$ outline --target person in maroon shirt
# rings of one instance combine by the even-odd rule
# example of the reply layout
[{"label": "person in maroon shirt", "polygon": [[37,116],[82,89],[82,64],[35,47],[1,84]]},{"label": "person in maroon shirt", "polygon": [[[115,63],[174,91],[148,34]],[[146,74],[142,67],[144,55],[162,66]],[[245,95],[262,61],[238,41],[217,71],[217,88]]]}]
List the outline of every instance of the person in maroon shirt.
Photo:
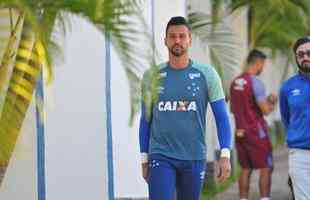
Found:
[{"label": "person in maroon shirt", "polygon": [[273,168],[272,147],[268,134],[267,124],[263,116],[268,114],[275,109],[273,108],[278,98],[273,94],[268,95],[267,97],[264,85],[257,77],[264,70],[266,55],[260,51],[256,50],[252,50],[249,54],[247,60],[247,65],[244,71],[232,81],[230,88],[230,97],[231,109],[235,119],[236,127],[236,146],[238,159],[242,169],[240,178],[239,179],[239,194],[241,200],[247,200],[249,191],[249,181],[252,169],[260,169],[260,175],[259,184],[260,190],[261,200],[270,200],[271,176]]}]

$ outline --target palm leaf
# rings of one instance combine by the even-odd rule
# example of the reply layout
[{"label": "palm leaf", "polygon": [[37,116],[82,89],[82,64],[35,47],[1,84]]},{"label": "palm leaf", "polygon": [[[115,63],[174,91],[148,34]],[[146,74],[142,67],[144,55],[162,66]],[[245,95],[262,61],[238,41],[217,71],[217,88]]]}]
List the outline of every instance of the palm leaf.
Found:
[{"label": "palm leaf", "polygon": [[[105,18],[112,19],[115,17],[109,17],[109,15],[114,16],[123,16],[114,22],[110,22],[115,26],[110,31],[111,40],[114,48],[120,58],[124,67],[129,81],[131,108],[129,124],[132,125],[135,114],[139,111],[140,107],[140,82],[142,74],[145,68],[151,66],[151,60],[152,53],[151,48],[147,49],[142,49],[142,41],[145,44],[151,44],[151,37],[147,35],[147,31],[141,31],[141,26],[143,30],[147,30],[145,23],[140,16],[141,11],[140,11],[138,6],[135,1],[129,2],[131,1],[119,4],[120,9],[114,10],[120,13],[110,13]],[[105,6],[105,9],[108,9],[108,6]],[[131,17],[125,17],[129,15],[129,13]],[[103,26],[103,30],[105,30]]]},{"label": "palm leaf", "polygon": [[[3,7],[14,8],[23,12],[27,15],[28,21],[37,37],[42,43],[42,47],[46,53],[46,64],[42,66],[50,66],[53,62],[52,55],[53,51],[58,49],[56,43],[51,35],[54,25],[57,20],[62,24],[62,13],[67,12],[82,16],[84,18],[95,25],[104,34],[108,33],[110,35],[112,43],[122,61],[129,79],[130,89],[130,96],[132,108],[131,111],[131,120],[139,107],[137,97],[139,97],[140,78],[144,67],[149,66],[145,64],[145,60],[152,60],[145,58],[149,52],[144,51],[136,45],[138,36],[142,36],[146,33],[138,31],[140,17],[140,13],[137,6],[139,1],[113,0],[82,0],[78,1],[74,0],[69,0],[65,1],[61,0],[44,0],[22,0],[24,1],[16,0],[0,0],[0,5]],[[52,74],[51,66],[47,69]]]},{"label": "palm leaf", "polygon": [[[129,123],[132,124],[135,115],[139,109],[140,84],[142,73],[145,69],[151,65],[152,57],[152,49],[150,46],[149,50],[142,49],[142,43],[151,45],[151,38],[147,33],[147,27],[141,16],[141,11],[139,8],[141,1],[131,0],[99,0],[81,1],[80,4],[72,4],[71,0],[67,1],[58,0],[51,4],[53,4],[63,8],[63,10],[83,17],[92,23],[104,34],[108,34],[111,40],[113,46],[121,61],[127,75],[130,91],[130,100],[131,110]],[[50,3],[48,6],[51,7]]]},{"label": "palm leaf", "polygon": [[[249,43],[249,48],[260,48],[269,49],[273,59],[280,55],[288,58],[287,65],[285,66],[293,66],[294,56],[291,51],[291,47],[297,38],[306,35],[310,34],[310,5],[308,0],[302,0],[298,1],[294,0],[262,0],[258,1],[250,0],[231,0],[229,3],[229,7],[228,12],[231,13],[237,12],[246,7],[248,8],[248,21]],[[223,0],[212,0],[213,4],[215,4],[218,10],[226,2]],[[220,12],[214,12],[213,15],[220,15]],[[282,77],[286,77],[285,73]]]},{"label": "palm leaf", "polygon": [[0,48],[5,52],[2,54],[0,69],[0,118],[3,104],[6,88],[7,90],[9,78],[12,70],[13,65],[12,65],[15,58],[16,52],[18,35],[20,32],[22,21],[23,16],[20,14],[17,18],[15,24],[14,21],[13,11],[7,11],[10,9],[6,9],[1,11],[4,16],[4,17],[0,18],[5,21],[10,23],[11,30],[1,30],[1,32],[5,38],[6,35],[6,42],[3,42],[4,45],[6,45],[5,48]]},{"label": "palm leaf", "polygon": [[30,24],[24,21],[22,31],[21,39],[18,48],[12,75],[6,95],[0,120],[0,147],[1,145],[0,154],[0,159],[1,163],[5,164],[9,162],[12,153],[16,142],[16,140],[29,105],[32,99],[33,93],[40,70],[41,62],[45,58],[42,58],[42,46],[37,40]]},{"label": "palm leaf", "polygon": [[192,13],[188,15],[189,21],[193,34],[198,37],[205,48],[209,48],[211,61],[213,65],[216,69],[223,80],[227,80],[223,84],[227,90],[231,77],[236,73],[240,71],[240,67],[242,62],[242,59],[239,54],[241,46],[239,42],[226,21],[219,21],[214,27],[211,16],[203,13]]}]

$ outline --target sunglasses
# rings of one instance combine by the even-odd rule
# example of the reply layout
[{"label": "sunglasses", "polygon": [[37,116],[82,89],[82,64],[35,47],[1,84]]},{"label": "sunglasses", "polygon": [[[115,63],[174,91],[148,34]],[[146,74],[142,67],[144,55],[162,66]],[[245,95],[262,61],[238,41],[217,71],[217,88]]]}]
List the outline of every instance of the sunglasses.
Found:
[{"label": "sunglasses", "polygon": [[301,51],[297,52],[297,56],[299,59],[303,59],[306,54],[308,58],[309,56],[310,58],[310,50],[306,50],[308,51]]}]

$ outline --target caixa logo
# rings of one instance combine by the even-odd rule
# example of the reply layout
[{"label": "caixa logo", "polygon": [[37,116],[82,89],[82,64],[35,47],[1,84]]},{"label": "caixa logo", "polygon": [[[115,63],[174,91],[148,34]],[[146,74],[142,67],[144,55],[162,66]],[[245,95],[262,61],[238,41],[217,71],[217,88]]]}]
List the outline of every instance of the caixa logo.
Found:
[{"label": "caixa logo", "polygon": [[197,110],[197,106],[195,101],[160,101],[158,104],[158,110],[161,111],[175,111],[182,112],[191,111],[195,111]]}]

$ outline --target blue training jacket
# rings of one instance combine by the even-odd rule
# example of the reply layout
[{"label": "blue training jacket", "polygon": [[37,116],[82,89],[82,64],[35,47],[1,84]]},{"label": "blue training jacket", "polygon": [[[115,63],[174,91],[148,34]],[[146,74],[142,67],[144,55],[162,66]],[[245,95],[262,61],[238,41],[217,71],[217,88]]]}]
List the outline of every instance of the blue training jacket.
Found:
[{"label": "blue training jacket", "polygon": [[288,147],[291,148],[310,149],[310,75],[297,74],[286,81],[282,86],[280,92],[280,110],[283,123],[285,125],[287,132],[287,139],[286,139]]}]

